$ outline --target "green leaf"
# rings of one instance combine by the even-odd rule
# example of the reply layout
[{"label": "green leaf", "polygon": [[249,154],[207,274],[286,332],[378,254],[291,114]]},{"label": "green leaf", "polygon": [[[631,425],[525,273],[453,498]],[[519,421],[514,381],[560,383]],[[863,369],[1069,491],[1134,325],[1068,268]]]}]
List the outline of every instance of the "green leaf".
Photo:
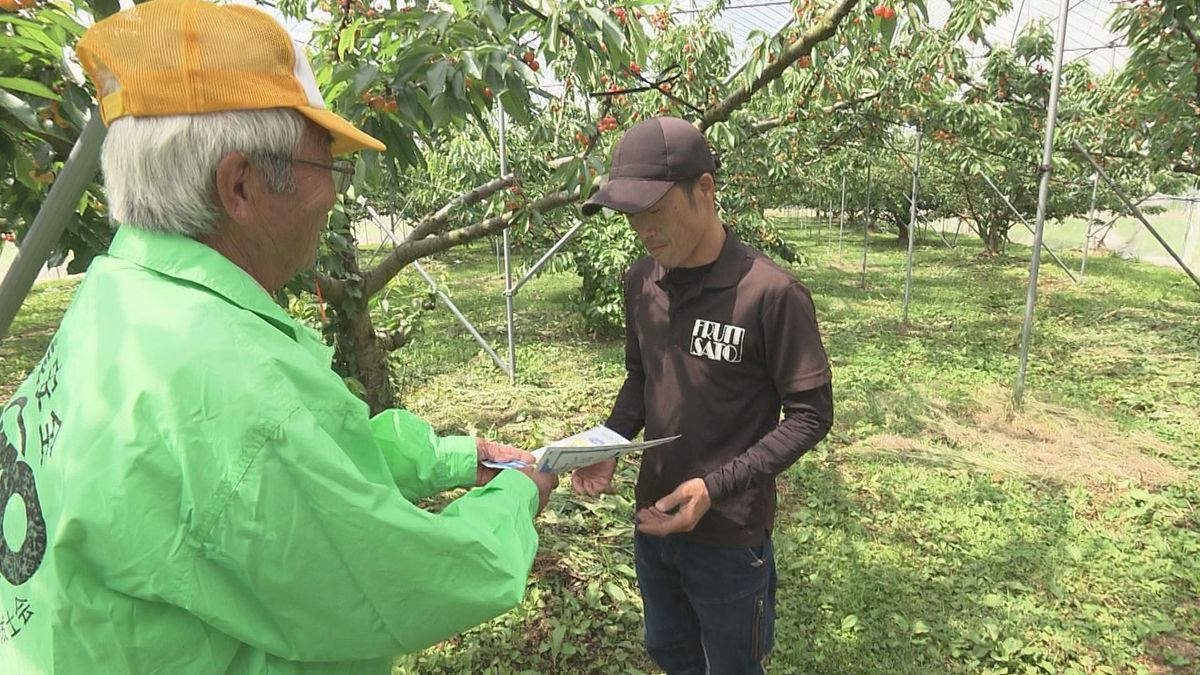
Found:
[{"label": "green leaf", "polygon": [[507,24],[503,16],[496,7],[489,5],[483,10],[482,19],[491,31],[497,35],[504,35]]},{"label": "green leaf", "polygon": [[33,27],[19,26],[17,29],[18,33],[29,38],[34,40],[44,48],[43,53],[49,54],[53,56],[57,56],[61,54],[64,45],[62,40],[56,40],[47,33],[48,30],[61,35],[61,31],[52,26],[48,27],[39,25]]},{"label": "green leaf", "polygon": [[604,41],[609,47],[609,53],[618,53],[625,50],[626,38],[619,24],[611,18],[606,16],[602,25]]},{"label": "green leaf", "polygon": [[463,70],[466,75],[478,80],[482,78],[482,71],[476,58],[473,52],[464,52],[461,57],[461,62],[463,66]]},{"label": "green leaf", "polygon": [[93,8],[93,12],[97,18],[101,18],[109,16],[116,13],[120,10],[119,0],[88,0],[88,4]]},{"label": "green leaf", "polygon": [[550,14],[548,25],[545,35],[545,40],[543,44],[543,48],[547,55],[552,58],[557,54],[560,47],[561,36],[559,28],[560,14],[557,8]]},{"label": "green leaf", "polygon": [[23,78],[15,77],[0,77],[0,87],[8,90],[21,92],[56,101],[62,101],[61,96],[57,94],[47,87],[39,82]]},{"label": "green leaf", "polygon": [[353,92],[355,96],[361,95],[378,76],[379,72],[378,67],[372,64],[365,64],[356,71],[353,77]]},{"label": "green leaf", "polygon": [[464,76],[461,72],[457,70],[453,72],[451,79],[451,86],[454,98],[458,100],[462,100],[466,99],[467,95]]},{"label": "green leaf", "polygon": [[14,176],[20,183],[33,190],[38,190],[39,186],[32,178],[29,174],[34,170],[34,166],[33,162],[22,150],[18,149],[16,155],[13,160],[13,170]]},{"label": "green leaf", "polygon": [[15,96],[7,91],[0,91],[0,106],[6,109],[30,129],[39,132],[44,132],[45,130],[40,123],[35,110],[25,101]]},{"label": "green leaf", "polygon": [[920,13],[924,23],[929,23],[929,14],[924,0],[907,0],[907,7],[914,8]]},{"label": "green leaf", "polygon": [[431,67],[426,84],[426,89],[431,99],[438,99],[445,90],[446,78],[450,68],[449,63],[445,60],[440,60]]},{"label": "green leaf", "polygon": [[367,400],[367,389],[360,380],[352,377],[343,377],[344,384],[351,393],[360,399]]},{"label": "green leaf", "polygon": [[341,31],[339,38],[337,51],[340,58],[344,59],[347,53],[353,49],[358,30],[362,22],[362,19],[356,19]]},{"label": "green leaf", "polygon": [[59,112],[81,130],[86,124],[87,120],[93,112],[93,102],[86,90],[70,84],[66,90]]},{"label": "green leaf", "polygon": [[418,21],[418,31],[425,31],[434,24],[437,19],[439,12],[424,12]]},{"label": "green leaf", "polygon": [[438,12],[434,27],[439,34],[444,34],[454,18],[454,14],[447,12]]},{"label": "green leaf", "polygon": [[890,48],[899,20],[893,19],[886,21],[881,21],[880,32],[882,49],[886,51]]},{"label": "green leaf", "polygon": [[79,23],[69,16],[60,11],[57,7],[46,7],[41,10],[39,17],[47,19],[77,37],[82,36],[86,29]]},{"label": "green leaf", "polygon": [[551,653],[556,656],[561,652],[562,643],[566,630],[566,624],[560,623],[555,626],[551,633],[551,639],[550,643]]},{"label": "green leaf", "polygon": [[843,631],[850,631],[858,625],[859,620],[857,616],[853,614],[851,614],[844,617],[841,623],[841,627]]}]

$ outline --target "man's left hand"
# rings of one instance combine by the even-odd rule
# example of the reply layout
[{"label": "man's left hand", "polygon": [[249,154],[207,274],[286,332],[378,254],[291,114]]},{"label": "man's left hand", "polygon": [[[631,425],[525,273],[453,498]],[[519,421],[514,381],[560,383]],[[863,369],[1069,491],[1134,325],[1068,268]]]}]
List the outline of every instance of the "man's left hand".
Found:
[{"label": "man's left hand", "polygon": [[[710,507],[711,502],[706,485],[701,477],[684,482],[670,494],[660,499],[651,507],[639,510],[637,514],[639,531],[645,534],[656,536],[664,536],[672,533],[692,531]],[[676,513],[669,513],[677,508]]]},{"label": "man's left hand", "polygon": [[485,466],[481,463],[486,460],[501,462],[516,460],[524,461],[532,467],[536,462],[536,458],[529,453],[514,447],[480,438],[476,438],[478,458],[476,486],[484,486],[502,470]]}]

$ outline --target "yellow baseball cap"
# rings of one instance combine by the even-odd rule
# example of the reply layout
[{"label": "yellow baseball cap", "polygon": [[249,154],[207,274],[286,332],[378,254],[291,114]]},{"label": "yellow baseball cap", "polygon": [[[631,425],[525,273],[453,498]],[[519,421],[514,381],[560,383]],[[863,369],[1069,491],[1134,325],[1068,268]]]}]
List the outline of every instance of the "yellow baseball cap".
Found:
[{"label": "yellow baseball cap", "polygon": [[201,0],[151,0],[108,17],[88,29],[75,49],[97,88],[101,115],[106,125],[123,116],[138,117],[193,114],[244,109],[292,108],[330,133],[334,139],[331,150],[334,156],[362,149],[386,150],[384,144],[325,108],[310,63],[277,20],[259,10],[242,5],[217,5]]}]

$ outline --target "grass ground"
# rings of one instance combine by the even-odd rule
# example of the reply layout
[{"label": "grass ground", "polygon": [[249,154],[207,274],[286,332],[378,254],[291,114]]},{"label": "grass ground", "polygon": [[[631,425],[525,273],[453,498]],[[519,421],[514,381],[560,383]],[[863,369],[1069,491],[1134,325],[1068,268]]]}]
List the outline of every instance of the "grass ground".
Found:
[{"label": "grass ground", "polygon": [[[1009,247],[1010,257],[981,261],[972,243],[951,251],[935,239],[917,248],[910,322],[902,324],[904,253],[889,236],[872,239],[865,285],[860,285],[860,249],[849,247],[843,256],[810,229],[791,227],[787,233],[805,261],[794,270],[812,289],[835,374],[838,420],[828,440],[781,476],[776,539],[780,575],[779,614],[771,673],[1200,673],[1200,480],[1200,292],[1181,273],[1104,256],[1091,259],[1087,281],[1076,286],[1045,260],[1024,408],[1014,412],[1009,401],[1024,299],[1028,249]],[[654,671],[641,650],[639,603],[632,571],[630,525],[635,459],[620,464],[618,494],[583,500],[561,486],[541,520],[542,544],[526,599],[515,611],[446,643],[397,661],[397,673],[613,673]],[[395,377],[406,405],[447,432],[468,431],[531,447],[604,420],[622,378],[620,341],[589,335],[570,311],[578,280],[557,272],[531,281],[516,299],[518,377],[512,385],[444,309],[424,315],[409,345],[395,354]],[[498,349],[504,340],[502,286],[490,248],[481,245],[428,261],[456,302]],[[41,353],[72,286],[41,286],[0,348],[0,387],[8,387]],[[397,299],[421,287],[411,270],[400,278]]]}]

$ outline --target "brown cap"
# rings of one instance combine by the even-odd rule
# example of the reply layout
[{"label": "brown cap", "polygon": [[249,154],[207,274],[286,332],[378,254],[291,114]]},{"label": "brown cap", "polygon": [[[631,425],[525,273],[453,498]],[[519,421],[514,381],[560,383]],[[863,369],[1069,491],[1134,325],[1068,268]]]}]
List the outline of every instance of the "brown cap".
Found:
[{"label": "brown cap", "polygon": [[593,215],[603,207],[629,214],[643,211],[659,201],[675,183],[709,173],[716,174],[716,162],[703,135],[690,123],[682,119],[670,117],[659,117],[645,120],[630,128],[617,144],[614,151],[608,181],[581,207],[585,216]]}]

